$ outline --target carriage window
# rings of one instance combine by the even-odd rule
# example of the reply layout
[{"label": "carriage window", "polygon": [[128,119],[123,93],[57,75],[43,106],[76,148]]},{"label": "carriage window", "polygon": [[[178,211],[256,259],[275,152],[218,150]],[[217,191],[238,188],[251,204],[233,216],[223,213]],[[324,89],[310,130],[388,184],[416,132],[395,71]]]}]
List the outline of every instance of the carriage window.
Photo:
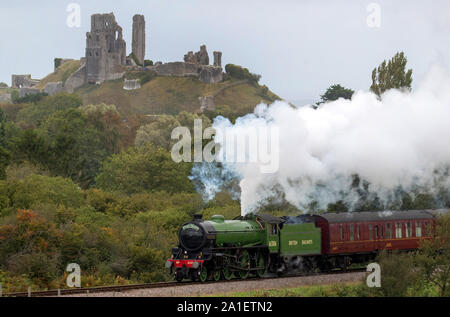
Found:
[{"label": "carriage window", "polygon": [[412,237],[412,226],[411,222],[407,222],[406,225],[406,238],[408,238]]},{"label": "carriage window", "polygon": [[402,224],[400,223],[396,223],[396,238],[402,238]]},{"label": "carriage window", "polygon": [[354,239],[354,226],[352,223],[350,226],[350,240],[353,241]]},{"label": "carriage window", "polygon": [[417,237],[421,237],[422,235],[422,231],[421,222],[416,222],[415,224],[416,228],[415,232],[416,236]]},{"label": "carriage window", "polygon": [[386,238],[388,239],[392,239],[392,224],[390,223],[386,223]]},{"label": "carriage window", "polygon": [[372,224],[369,224],[369,240],[373,240],[373,228]]},{"label": "carriage window", "polygon": [[344,226],[340,225],[340,236],[341,240],[344,240],[344,236],[343,227]]},{"label": "carriage window", "polygon": [[359,241],[360,237],[360,227],[361,226],[357,225],[357,238]]}]

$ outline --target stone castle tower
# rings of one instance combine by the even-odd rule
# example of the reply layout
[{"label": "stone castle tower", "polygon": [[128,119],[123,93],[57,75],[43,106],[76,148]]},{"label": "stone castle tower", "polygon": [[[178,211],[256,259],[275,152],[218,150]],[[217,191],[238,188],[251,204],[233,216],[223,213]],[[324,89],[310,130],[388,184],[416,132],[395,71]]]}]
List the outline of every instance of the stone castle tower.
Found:
[{"label": "stone castle tower", "polygon": [[89,84],[120,78],[123,74],[122,66],[126,64],[126,42],[123,40],[122,29],[116,22],[114,13],[108,14],[95,14],[91,16],[91,31],[86,34],[86,79]]},{"label": "stone castle tower", "polygon": [[133,17],[132,36],[132,51],[139,63],[142,65],[144,64],[145,54],[145,19],[143,15],[138,15],[138,14]]}]

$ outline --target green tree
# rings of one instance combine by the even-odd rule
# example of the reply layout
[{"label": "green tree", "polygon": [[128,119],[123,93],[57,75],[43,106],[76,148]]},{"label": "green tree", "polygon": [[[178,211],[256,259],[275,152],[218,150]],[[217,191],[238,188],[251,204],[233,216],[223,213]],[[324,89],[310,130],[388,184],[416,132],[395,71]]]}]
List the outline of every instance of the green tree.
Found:
[{"label": "green tree", "polygon": [[178,140],[172,140],[171,137],[172,130],[182,125],[180,123],[174,116],[168,115],[158,117],[154,122],[140,127],[136,135],[136,146],[141,147],[150,144],[152,144],[158,147],[161,147],[169,151],[173,145]]},{"label": "green tree", "polygon": [[17,116],[17,121],[22,121],[35,126],[39,126],[44,120],[55,112],[69,109],[78,107],[82,105],[82,101],[80,97],[74,94],[61,93],[54,96],[45,97],[36,104],[32,104],[26,107],[19,112]]},{"label": "green tree", "polygon": [[345,88],[339,84],[335,84],[335,85],[330,86],[322,96],[321,94],[321,100],[319,104],[332,101],[338,100],[339,98],[350,99],[351,99],[354,92],[353,90]]},{"label": "green tree", "polygon": [[50,177],[38,175],[31,175],[26,178],[17,182],[11,184],[10,193],[11,191],[11,205],[17,209],[25,209],[32,208],[38,204],[47,204],[62,205],[68,207],[75,208],[82,205],[84,198],[83,193],[77,185],[70,179],[59,177]]},{"label": "green tree", "polygon": [[372,92],[373,92],[379,96],[384,92],[390,89],[406,89],[410,90],[412,81],[412,69],[406,70],[407,59],[403,52],[399,52],[390,60],[388,62],[384,61],[381,64],[378,68],[374,68],[372,72],[372,84],[370,88]]},{"label": "green tree", "polygon": [[225,69],[227,76],[235,79],[242,80],[247,80],[251,83],[253,84],[257,84],[261,78],[261,75],[251,73],[248,69],[238,65],[230,64],[225,65]]},{"label": "green tree", "polygon": [[90,123],[88,118],[80,111],[75,109],[70,109],[65,111],[60,111],[51,116],[42,123],[39,133],[45,140],[44,146],[48,149],[46,158],[41,157],[40,163],[55,175],[71,178],[85,188],[93,184],[94,178],[98,171],[102,161],[110,154],[107,149],[110,145],[104,143],[100,132]]},{"label": "green tree", "polygon": [[10,159],[10,154],[8,150],[7,149],[7,144],[8,146],[6,131],[5,127],[7,120],[6,116],[3,111],[4,110],[0,109],[0,180],[7,178],[6,177],[6,168],[9,163]]},{"label": "green tree", "polygon": [[[448,214],[439,218],[437,224],[436,229],[430,240],[424,240],[420,248],[419,254],[417,257],[417,262],[420,269],[425,280],[429,282],[433,285],[438,288],[440,296],[450,296],[450,215]],[[431,231],[432,227],[427,229]]]},{"label": "green tree", "polygon": [[140,127],[136,135],[136,146],[141,147],[151,143],[157,147],[162,147],[167,150],[170,151],[172,147],[178,140],[172,140],[171,137],[172,131],[177,127],[185,127],[189,128],[192,139],[194,136],[194,120],[202,120],[202,128],[203,130],[211,126],[211,120],[204,115],[199,115],[182,111],[177,116],[167,115],[159,116],[156,120],[149,124]]},{"label": "green tree", "polygon": [[187,163],[182,163],[178,164],[173,161],[169,152],[161,147],[156,148],[153,144],[138,148],[132,148],[119,154],[114,155],[106,160],[101,167],[101,172],[96,179],[97,184],[99,188],[110,191],[118,191],[127,194],[131,194],[148,191],[166,191],[170,193],[186,191],[193,191],[193,186],[188,178],[192,165]]}]

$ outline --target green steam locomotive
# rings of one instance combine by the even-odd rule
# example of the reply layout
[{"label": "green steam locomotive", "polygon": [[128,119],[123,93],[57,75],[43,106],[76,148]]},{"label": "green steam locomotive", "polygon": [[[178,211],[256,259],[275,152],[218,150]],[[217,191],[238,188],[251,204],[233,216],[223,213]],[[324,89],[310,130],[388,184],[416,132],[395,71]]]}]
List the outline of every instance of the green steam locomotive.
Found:
[{"label": "green steam locomotive", "polygon": [[243,217],[239,217],[232,220],[226,220],[220,215],[215,215],[208,221],[204,221],[201,215],[196,215],[193,220],[184,224],[179,231],[179,244],[177,248],[172,249],[172,257],[166,263],[166,267],[169,268],[177,281],[189,278],[193,280],[206,281],[207,279],[218,280],[222,278],[229,280],[236,276],[244,280],[251,274],[261,277],[268,271],[280,273],[287,270],[287,263],[294,268],[301,265],[303,267],[308,266],[303,259],[321,255],[321,230],[316,226],[313,216],[303,216],[299,218],[284,217],[280,218],[262,214],[253,214]]}]

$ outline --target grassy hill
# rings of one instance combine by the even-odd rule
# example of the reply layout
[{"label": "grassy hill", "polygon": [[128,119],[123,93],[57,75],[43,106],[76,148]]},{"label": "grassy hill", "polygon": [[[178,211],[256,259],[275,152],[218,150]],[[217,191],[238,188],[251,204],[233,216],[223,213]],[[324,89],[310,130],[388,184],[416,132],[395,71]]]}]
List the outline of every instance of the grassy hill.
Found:
[{"label": "grassy hill", "polygon": [[[280,98],[265,87],[254,83],[246,82],[235,85],[229,85],[240,80],[229,77],[221,83],[213,84],[206,84],[193,77],[174,77],[156,76],[136,90],[123,90],[123,80],[108,81],[98,85],[85,85],[75,92],[82,97],[84,104],[98,104],[103,103],[116,105],[117,109],[125,116],[136,114],[176,114],[181,111],[198,112],[200,108],[199,97],[215,95],[215,104],[220,107],[228,109],[237,114],[243,114],[253,111],[254,107],[261,102],[270,103]],[[42,89],[50,82],[66,81],[68,77],[80,67],[80,60],[74,60],[65,63],[58,67],[56,71],[44,77],[36,87]],[[128,72],[125,77],[130,79],[142,76],[143,72]]]},{"label": "grassy hill", "polygon": [[[199,97],[204,96],[210,96],[233,81],[228,80],[221,83],[213,84],[206,84],[195,78],[191,77],[167,77],[157,76],[150,81],[144,84],[140,89],[128,91],[123,89],[123,80],[118,80],[105,82],[100,85],[86,85],[75,92],[82,97],[84,104],[96,104],[101,103],[114,104],[123,115],[135,114],[175,114],[181,111],[198,112],[200,107]],[[215,97],[215,101],[216,105],[226,105],[237,112],[244,113],[252,111],[255,106],[261,102],[270,103],[275,100],[280,98],[261,86],[248,83],[244,83],[224,90]]]},{"label": "grassy hill", "polygon": [[36,86],[36,88],[42,89],[45,87],[47,83],[53,82],[57,82],[61,81],[64,83],[70,75],[76,71],[80,66],[80,61],[78,60],[72,60],[74,61],[69,61],[65,63],[58,67],[56,71],[48,75],[41,80]]}]

